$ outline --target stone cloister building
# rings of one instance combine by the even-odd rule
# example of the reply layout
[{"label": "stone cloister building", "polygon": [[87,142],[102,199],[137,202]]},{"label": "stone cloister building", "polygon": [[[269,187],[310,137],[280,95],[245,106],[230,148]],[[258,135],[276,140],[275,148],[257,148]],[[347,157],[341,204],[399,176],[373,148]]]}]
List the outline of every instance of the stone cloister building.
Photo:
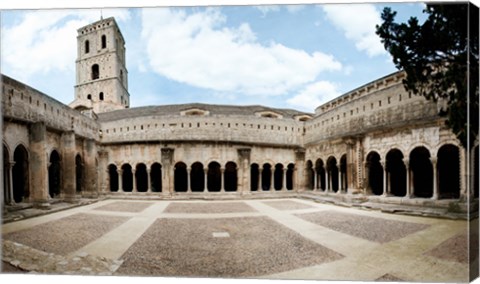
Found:
[{"label": "stone cloister building", "polygon": [[2,76],[3,153],[3,201],[6,207],[27,204],[48,208],[50,204],[59,200],[73,202],[80,198],[120,197],[125,198],[241,198],[295,196],[311,196],[353,202],[365,202],[381,204],[406,204],[421,212],[425,206],[463,208],[463,212],[478,199],[478,137],[471,151],[465,150],[438,114],[444,102],[432,102],[406,92],[402,84],[404,73],[398,72],[371,82],[320,106],[312,113],[258,106],[238,106],[193,104],[152,106],[129,108],[128,73],[126,69],[124,39],[114,19],[107,18],[78,29],[77,70],[74,101],[68,106],[24,84],[6,76]]}]

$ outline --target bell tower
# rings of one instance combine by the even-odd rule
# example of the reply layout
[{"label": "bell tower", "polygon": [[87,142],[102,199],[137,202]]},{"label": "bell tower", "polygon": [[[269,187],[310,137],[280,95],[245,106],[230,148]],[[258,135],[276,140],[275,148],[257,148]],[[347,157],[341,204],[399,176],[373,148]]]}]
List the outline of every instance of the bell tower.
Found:
[{"label": "bell tower", "polygon": [[119,109],[128,108],[130,104],[130,96],[128,92],[127,70],[125,60],[125,43],[122,35],[114,18],[110,17],[85,26],[77,30],[77,49],[76,72],[75,99],[69,106],[81,111],[88,110],[92,110],[96,113],[106,112]]}]

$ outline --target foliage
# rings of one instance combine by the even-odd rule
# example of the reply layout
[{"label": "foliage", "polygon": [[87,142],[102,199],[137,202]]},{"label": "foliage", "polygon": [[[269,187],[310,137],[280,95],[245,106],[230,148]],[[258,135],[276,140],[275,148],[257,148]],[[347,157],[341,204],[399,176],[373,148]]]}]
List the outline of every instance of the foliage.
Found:
[{"label": "foliage", "polygon": [[452,4],[429,4],[423,12],[429,14],[424,24],[419,24],[418,18],[412,17],[405,23],[395,23],[396,12],[387,7],[383,9],[382,18],[383,23],[376,26],[376,33],[380,36],[387,51],[392,55],[395,66],[407,73],[403,83],[407,91],[416,95],[421,95],[430,100],[443,99],[447,101],[447,108],[442,110],[439,114],[446,117],[446,123],[450,127],[464,147],[470,146],[478,134],[479,122],[479,111],[478,107],[479,93],[479,8],[470,3]]}]

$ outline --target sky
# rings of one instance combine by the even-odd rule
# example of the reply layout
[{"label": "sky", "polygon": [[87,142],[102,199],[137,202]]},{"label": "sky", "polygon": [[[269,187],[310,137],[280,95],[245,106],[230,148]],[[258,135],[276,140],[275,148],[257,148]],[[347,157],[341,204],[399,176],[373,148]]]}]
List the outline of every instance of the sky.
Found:
[{"label": "sky", "polygon": [[422,11],[425,6],[422,2],[326,4],[321,3],[285,5],[266,4],[257,6],[232,4],[228,5],[186,6],[151,7],[141,6],[125,8],[126,4],[103,5],[101,0],[83,10],[65,7],[53,9],[30,9],[38,6],[2,7],[1,17],[0,66],[2,73],[29,85],[65,104],[72,102],[74,98],[76,48],[77,29],[101,18],[115,17],[126,43],[126,59],[131,107],[172,104],[195,103],[238,105],[262,105],[270,107],[294,109],[311,113],[320,105],[365,84],[397,71],[375,31],[375,25],[381,23],[381,12],[386,5],[396,11],[398,21],[406,22],[412,15],[424,21],[425,15]]}]

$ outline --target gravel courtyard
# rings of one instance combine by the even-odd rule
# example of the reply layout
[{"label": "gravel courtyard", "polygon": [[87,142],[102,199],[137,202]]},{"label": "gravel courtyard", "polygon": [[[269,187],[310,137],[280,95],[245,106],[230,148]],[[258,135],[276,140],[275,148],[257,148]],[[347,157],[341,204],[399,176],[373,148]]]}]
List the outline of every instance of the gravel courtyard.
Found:
[{"label": "gravel courtyard", "polygon": [[2,273],[22,273],[30,271],[53,274],[163,276],[332,280],[435,282],[464,282],[468,280],[468,240],[467,221],[397,215],[335,206],[301,199],[284,199],[211,201],[107,200],[25,220],[4,224],[2,228],[3,251],[2,260]]}]

